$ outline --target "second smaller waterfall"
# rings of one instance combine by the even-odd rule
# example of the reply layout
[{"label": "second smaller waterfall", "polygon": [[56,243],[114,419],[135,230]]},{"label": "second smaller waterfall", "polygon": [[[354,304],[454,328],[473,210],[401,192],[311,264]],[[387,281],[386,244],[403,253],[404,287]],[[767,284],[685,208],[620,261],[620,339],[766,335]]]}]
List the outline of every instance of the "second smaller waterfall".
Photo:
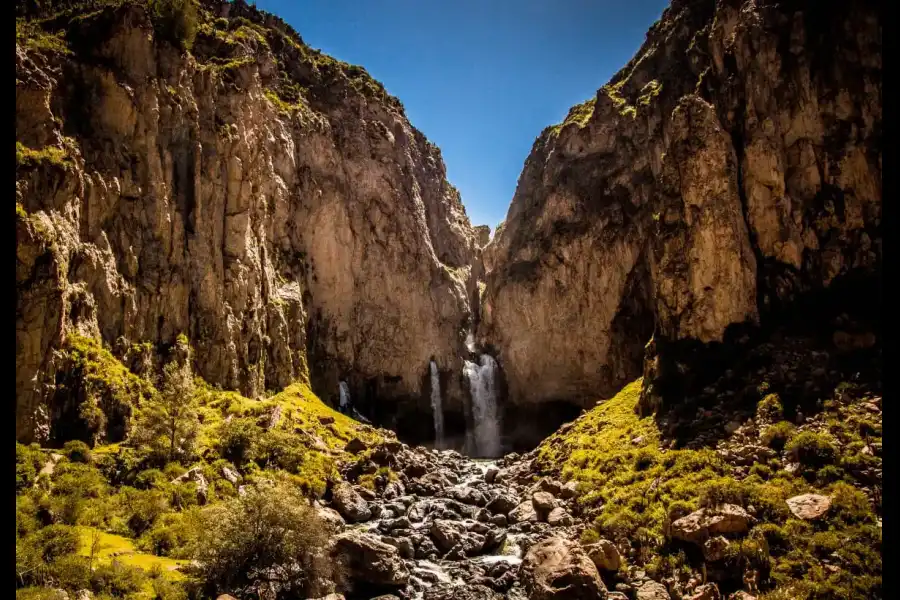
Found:
[{"label": "second smaller waterfall", "polygon": [[349,414],[351,401],[350,396],[349,387],[346,381],[339,381],[339,411],[345,414]]},{"label": "second smaller waterfall", "polygon": [[431,389],[431,406],[433,414],[433,418],[435,434],[435,449],[442,449],[444,445],[444,424],[439,372],[436,362],[433,359],[430,363]]},{"label": "second smaller waterfall", "polygon": [[474,449],[477,456],[488,457],[494,457],[499,456],[501,451],[500,436],[500,417],[497,405],[497,396],[495,386],[495,376],[497,368],[497,364],[493,357],[487,354],[481,354],[479,359],[480,365],[469,361],[464,361],[464,374],[469,381],[470,387],[472,407],[472,416],[474,428]]}]

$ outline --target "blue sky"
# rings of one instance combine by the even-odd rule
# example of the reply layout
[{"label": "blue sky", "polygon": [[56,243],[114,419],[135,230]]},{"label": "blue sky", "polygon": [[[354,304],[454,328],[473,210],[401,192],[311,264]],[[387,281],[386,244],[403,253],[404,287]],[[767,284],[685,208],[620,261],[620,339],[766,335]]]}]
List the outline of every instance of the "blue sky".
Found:
[{"label": "blue sky", "polygon": [[668,2],[662,0],[257,0],[256,7],[276,14],[293,26],[308,44],[348,63],[361,65],[403,103],[409,120],[441,149],[448,171],[448,178],[460,191],[472,224],[497,225],[505,216],[523,165],[535,138],[545,126],[562,121],[570,107],[591,97],[638,50],[650,25],[658,19]]}]

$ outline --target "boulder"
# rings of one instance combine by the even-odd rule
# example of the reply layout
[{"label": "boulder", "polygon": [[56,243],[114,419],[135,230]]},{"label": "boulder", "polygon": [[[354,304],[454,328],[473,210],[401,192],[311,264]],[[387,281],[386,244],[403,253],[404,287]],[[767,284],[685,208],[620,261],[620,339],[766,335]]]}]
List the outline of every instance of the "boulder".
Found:
[{"label": "boulder", "polygon": [[826,496],[811,493],[797,496],[787,499],[786,502],[792,514],[801,519],[808,520],[815,520],[820,518],[826,514],[830,508],[831,504],[831,499]]},{"label": "boulder", "polygon": [[328,524],[335,528],[341,528],[345,523],[343,517],[335,510],[329,507],[317,507],[316,511],[319,517]]},{"label": "boulder", "polygon": [[231,484],[236,485],[241,478],[238,472],[231,468],[227,466],[222,466],[222,474],[225,479]]},{"label": "boulder", "polygon": [[519,523],[527,521],[538,521],[538,515],[531,500],[525,500],[508,513],[508,521],[511,523]]},{"label": "boulder", "polygon": [[547,512],[551,510],[555,507],[555,499],[551,493],[544,491],[539,491],[532,494],[532,502],[534,506],[538,511]]},{"label": "boulder", "polygon": [[386,586],[403,586],[409,581],[409,572],[403,561],[397,548],[382,542],[371,534],[353,530],[339,534],[333,539],[331,553],[333,559],[341,561],[348,577],[355,587],[365,589],[365,585]]},{"label": "boulder", "polygon": [[647,581],[637,588],[635,596],[635,600],[670,600],[670,596],[666,587],[660,583],[653,581]]},{"label": "boulder", "polygon": [[747,531],[752,521],[752,517],[740,506],[729,504],[724,504],[718,507],[701,509],[675,521],[672,525],[672,534],[675,538],[692,543],[701,544],[712,535],[721,534],[740,534]]},{"label": "boulder", "polygon": [[356,437],[354,437],[346,444],[344,450],[350,453],[358,453],[363,451],[367,449],[368,447],[365,442]]},{"label": "boulder", "polygon": [[465,583],[461,585],[446,584],[437,586],[426,589],[423,596],[424,600],[502,600],[504,597],[485,585],[470,583]]},{"label": "boulder", "polygon": [[489,484],[494,483],[496,477],[500,470],[497,466],[490,466],[486,471],[484,477],[484,481]]},{"label": "boulder", "polygon": [[574,520],[570,514],[566,510],[561,507],[556,507],[551,510],[547,517],[547,523],[553,526],[569,526],[573,524]]},{"label": "boulder", "polygon": [[722,536],[716,536],[707,540],[703,545],[702,550],[704,558],[707,562],[715,562],[720,560],[725,557],[725,553],[730,544],[728,540]]},{"label": "boulder", "polygon": [[611,572],[618,571],[621,565],[621,557],[619,552],[615,545],[610,541],[602,538],[598,542],[585,546],[585,550],[592,561],[599,570]]},{"label": "boulder", "polygon": [[190,469],[180,476],[173,479],[170,483],[182,483],[191,482],[195,483],[198,502],[203,505],[207,502],[208,494],[208,483],[199,466]]},{"label": "boulder", "polygon": [[500,493],[497,497],[490,501],[486,506],[487,510],[494,514],[507,514],[519,504],[518,498],[512,493],[504,491]]},{"label": "boulder", "polygon": [[429,532],[437,548],[443,553],[450,551],[454,546],[462,540],[463,536],[466,532],[466,526],[462,523],[441,519],[437,519],[432,524]]},{"label": "boulder", "polygon": [[607,591],[594,564],[577,542],[558,537],[551,537],[537,543],[529,548],[520,568],[520,580],[530,600],[604,600],[607,596]]},{"label": "boulder", "polygon": [[573,481],[569,481],[561,487],[560,491],[559,496],[564,499],[569,499],[574,498],[577,494],[577,482]]},{"label": "boulder", "polygon": [[371,517],[371,511],[366,502],[354,489],[351,485],[345,482],[341,482],[335,486],[332,492],[333,497],[332,501],[338,511],[344,519],[351,523],[365,521]]},{"label": "boulder", "polygon": [[722,597],[715,583],[708,583],[700,586],[685,600],[721,600]]}]

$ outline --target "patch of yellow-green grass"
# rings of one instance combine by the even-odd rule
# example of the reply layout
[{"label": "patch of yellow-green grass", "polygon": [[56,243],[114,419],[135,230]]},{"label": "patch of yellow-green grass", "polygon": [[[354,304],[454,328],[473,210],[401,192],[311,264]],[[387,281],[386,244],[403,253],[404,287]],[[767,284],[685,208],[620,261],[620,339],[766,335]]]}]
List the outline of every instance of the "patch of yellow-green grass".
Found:
[{"label": "patch of yellow-green grass", "polygon": [[71,161],[68,153],[65,149],[53,146],[48,146],[39,150],[32,149],[17,141],[16,144],[16,162],[17,166],[34,166],[44,164],[49,164],[61,167],[67,166]]},{"label": "patch of yellow-green grass", "polygon": [[574,106],[570,109],[562,125],[565,126],[572,124],[576,124],[579,128],[584,127],[593,114],[596,103],[596,98],[590,98],[589,100]]},{"label": "patch of yellow-green grass", "polygon": [[662,85],[656,80],[651,80],[642,88],[641,93],[638,99],[638,104],[642,106],[649,106],[652,100],[658,96],[662,90]]},{"label": "patch of yellow-green grass", "polygon": [[97,564],[108,564],[114,559],[125,565],[136,567],[148,572],[158,565],[165,577],[171,580],[182,580],[186,577],[177,569],[189,565],[189,561],[169,558],[141,552],[137,550],[132,539],[104,532],[92,527],[81,526],[77,527],[80,538],[79,555],[91,557],[91,549],[95,536],[99,537],[99,543],[94,558]]},{"label": "patch of yellow-green grass", "polygon": [[59,54],[72,54],[65,39],[63,32],[51,33],[42,30],[38,24],[21,19],[17,19],[16,24],[16,43],[30,49]]},{"label": "patch of yellow-green grass", "polygon": [[[778,460],[769,465],[758,462],[748,477],[735,478],[733,466],[711,449],[662,449],[661,433],[653,417],[640,418],[635,411],[641,388],[641,379],[626,386],[613,398],[586,412],[567,429],[550,437],[539,446],[535,465],[543,473],[578,482],[578,508],[596,515],[593,527],[582,536],[587,541],[603,536],[631,549],[630,558],[640,563],[656,578],[671,575],[674,570],[685,568],[684,557],[668,533],[671,522],[701,507],[729,503],[743,506],[758,520],[741,545],[732,545],[741,555],[732,559],[752,562],[762,575],[761,583],[766,599],[793,598],[841,598],[872,597],[881,587],[881,532],[873,507],[864,494],[846,481],[822,482],[778,469]],[[810,492],[832,496],[833,508],[826,518],[811,524],[792,518],[785,499]],[[853,429],[880,433],[880,423],[869,423],[861,416]],[[836,420],[826,419],[837,430]]]},{"label": "patch of yellow-green grass", "polygon": [[276,91],[267,88],[264,92],[265,97],[269,100],[277,112],[290,116],[294,113],[300,111],[309,111],[310,109],[302,99],[302,98],[293,103],[286,101],[280,97]]}]

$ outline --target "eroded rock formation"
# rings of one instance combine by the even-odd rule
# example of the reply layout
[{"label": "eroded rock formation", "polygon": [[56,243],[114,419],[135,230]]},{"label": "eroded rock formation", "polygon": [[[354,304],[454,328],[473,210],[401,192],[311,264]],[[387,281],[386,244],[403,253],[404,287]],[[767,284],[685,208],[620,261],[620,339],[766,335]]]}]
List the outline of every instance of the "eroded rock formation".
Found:
[{"label": "eroded rock formation", "polygon": [[[476,242],[457,191],[448,183],[439,150],[409,123],[400,104],[361,68],[342,63],[311,49],[281,21],[244,4],[206,1],[201,6],[199,30],[190,53],[181,49],[139,1],[77,17],[64,13],[23,32],[16,49],[17,217],[17,438],[27,441],[49,413],[43,406],[55,381],[54,353],[73,330],[101,339],[121,357],[136,344],[170,345],[183,332],[194,346],[197,370],[208,382],[255,396],[309,378],[322,398],[337,396],[338,379],[347,379],[358,407],[377,405],[389,420],[400,401],[429,410],[422,383],[432,356],[443,370],[460,369],[473,282],[469,282]],[[460,410],[461,387],[449,377],[447,410]]]},{"label": "eroded rock formation", "polygon": [[[544,130],[527,160],[506,219],[484,251],[487,274],[478,339],[496,349],[508,381],[510,400],[522,411],[557,400],[583,406],[641,375],[644,346],[653,334],[655,353],[686,339],[704,344],[722,341],[730,325],[758,322],[773,307],[788,304],[800,293],[826,288],[852,271],[881,272],[881,26],[878,6],[871,2],[675,0],[652,29],[635,57],[591,100],[572,109],[564,123]],[[644,385],[658,375],[651,353]],[[651,388],[644,404],[655,404]]]}]

